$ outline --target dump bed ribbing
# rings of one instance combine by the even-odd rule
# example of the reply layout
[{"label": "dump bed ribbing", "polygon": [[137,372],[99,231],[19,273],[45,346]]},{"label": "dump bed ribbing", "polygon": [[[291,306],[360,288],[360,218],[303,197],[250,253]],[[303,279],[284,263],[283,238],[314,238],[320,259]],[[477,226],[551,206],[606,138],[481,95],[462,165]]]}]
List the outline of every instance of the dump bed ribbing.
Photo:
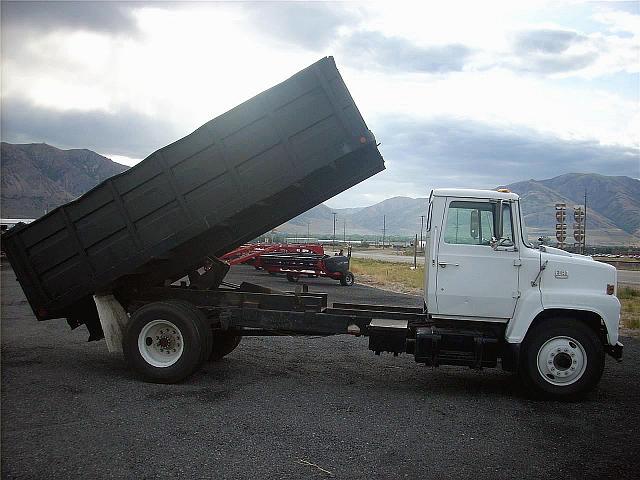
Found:
[{"label": "dump bed ribbing", "polygon": [[221,255],[273,228],[384,169],[384,164],[372,134],[367,128],[331,57],[327,56],[292,77],[210,121],[189,135],[155,152],[134,167],[101,183],[89,192],[28,225],[19,225],[3,236],[3,246],[38,320],[67,317],[72,325],[86,322],[83,316],[93,306],[91,297],[93,293],[156,285],[175,280],[201,265],[207,255]]}]

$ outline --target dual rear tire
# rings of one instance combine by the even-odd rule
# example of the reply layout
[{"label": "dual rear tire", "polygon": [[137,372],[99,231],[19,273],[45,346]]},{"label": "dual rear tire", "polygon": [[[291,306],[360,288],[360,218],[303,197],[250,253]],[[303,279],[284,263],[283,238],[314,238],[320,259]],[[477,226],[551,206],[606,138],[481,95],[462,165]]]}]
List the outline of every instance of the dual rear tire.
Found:
[{"label": "dual rear tire", "polygon": [[186,378],[196,371],[207,360],[219,360],[237,347],[241,337],[226,334],[214,335],[210,322],[203,313],[190,303],[181,301],[164,301],[147,304],[134,312],[125,330],[123,338],[123,351],[125,359],[130,368],[146,381],[157,383],[176,383]]}]

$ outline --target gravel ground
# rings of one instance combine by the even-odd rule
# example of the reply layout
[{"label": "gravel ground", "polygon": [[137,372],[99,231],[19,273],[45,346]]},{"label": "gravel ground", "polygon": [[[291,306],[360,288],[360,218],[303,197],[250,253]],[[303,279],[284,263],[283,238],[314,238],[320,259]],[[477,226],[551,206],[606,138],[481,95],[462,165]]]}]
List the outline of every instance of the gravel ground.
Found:
[{"label": "gravel ground", "polygon": [[[472,371],[466,368],[444,367],[435,370],[413,362],[410,356],[376,356],[367,350],[366,340],[348,337],[318,338],[246,338],[232,354],[218,364],[208,364],[192,378],[180,385],[152,385],[139,382],[127,371],[121,355],[108,354],[104,342],[87,343],[84,327],[70,332],[63,319],[37,323],[11,270],[2,268],[2,478],[220,478],[224,479],[401,478],[563,478],[568,479],[639,478],[640,341],[625,338],[625,362],[619,365],[609,358],[600,387],[581,403],[540,402],[528,399],[513,376],[499,370]],[[324,278],[310,281],[312,291],[328,291],[331,300],[420,306],[422,299],[361,286],[345,287]],[[292,287],[285,280],[238,266],[228,277],[231,281],[246,280],[286,289]]]}]

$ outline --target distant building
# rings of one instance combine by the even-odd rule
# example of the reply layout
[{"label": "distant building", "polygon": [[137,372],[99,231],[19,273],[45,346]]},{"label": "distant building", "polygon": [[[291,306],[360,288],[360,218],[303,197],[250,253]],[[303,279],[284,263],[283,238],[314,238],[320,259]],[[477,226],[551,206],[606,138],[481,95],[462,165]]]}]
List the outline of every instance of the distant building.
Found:
[{"label": "distant building", "polygon": [[285,243],[302,244],[316,244],[319,242],[318,238],[306,237],[288,237],[285,239]]}]

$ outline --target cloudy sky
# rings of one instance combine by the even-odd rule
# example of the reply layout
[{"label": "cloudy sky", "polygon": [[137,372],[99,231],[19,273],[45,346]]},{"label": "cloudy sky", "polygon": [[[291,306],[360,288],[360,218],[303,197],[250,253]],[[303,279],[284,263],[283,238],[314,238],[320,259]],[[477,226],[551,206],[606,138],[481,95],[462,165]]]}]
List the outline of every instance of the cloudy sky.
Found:
[{"label": "cloudy sky", "polygon": [[122,163],[133,164],[213,118],[328,54],[333,56],[363,116],[381,144],[388,170],[327,202],[333,208],[369,205],[394,195],[427,196],[432,187],[489,187],[531,178],[542,179],[569,172],[591,172],[640,178],[640,2],[455,2],[443,1],[412,3],[270,2],[188,3],[152,2],[1,2],[2,105],[1,140],[17,143],[45,142],[61,148],[89,148]]}]

